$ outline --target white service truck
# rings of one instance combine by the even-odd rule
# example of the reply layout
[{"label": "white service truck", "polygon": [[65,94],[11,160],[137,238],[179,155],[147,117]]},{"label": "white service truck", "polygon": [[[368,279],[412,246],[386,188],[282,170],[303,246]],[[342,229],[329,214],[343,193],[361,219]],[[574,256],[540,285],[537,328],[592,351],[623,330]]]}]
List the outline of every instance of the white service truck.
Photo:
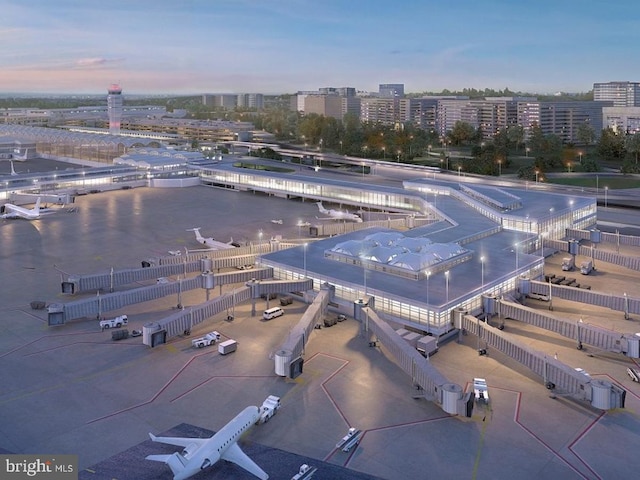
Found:
[{"label": "white service truck", "polygon": [[583,261],[580,265],[580,270],[581,274],[586,275],[588,275],[593,269],[593,262],[590,260],[586,260],[588,261]]},{"label": "white service truck", "polygon": [[476,402],[482,402],[489,403],[489,397],[487,384],[485,378],[474,378],[473,383],[474,394]]},{"label": "white service truck", "polygon": [[101,329],[118,328],[124,326],[122,325],[127,325],[128,321],[127,315],[121,315],[112,319],[101,320],[100,325]]},{"label": "white service truck", "polygon": [[280,397],[273,395],[269,395],[265,400],[260,408],[260,417],[257,423],[264,423],[268,422],[270,418],[276,414],[280,407]]},{"label": "white service truck", "polygon": [[192,346],[198,348],[202,348],[206,346],[214,345],[220,338],[220,334],[217,331],[213,331],[201,337],[192,340]]},{"label": "white service truck", "polygon": [[573,256],[569,257],[564,257],[562,260],[561,269],[564,271],[571,271],[574,269],[575,265],[575,260]]}]

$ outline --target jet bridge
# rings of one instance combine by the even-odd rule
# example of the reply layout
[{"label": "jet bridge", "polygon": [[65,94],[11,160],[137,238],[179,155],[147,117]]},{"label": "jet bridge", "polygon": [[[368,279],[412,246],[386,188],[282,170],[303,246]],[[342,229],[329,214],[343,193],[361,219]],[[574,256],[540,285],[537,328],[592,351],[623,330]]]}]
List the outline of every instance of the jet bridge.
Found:
[{"label": "jet bridge", "polygon": [[189,334],[193,327],[218,314],[226,310],[228,311],[234,308],[235,304],[249,299],[250,289],[246,287],[242,287],[232,291],[201,304],[186,308],[178,311],[169,316],[157,321],[148,323],[143,326],[143,343],[151,347],[166,343],[167,339],[178,335]]},{"label": "jet bridge", "polygon": [[425,398],[438,404],[446,413],[453,414],[469,415],[468,403],[473,402],[470,393],[463,393],[462,387],[447,380],[432,364],[395,332],[391,326],[379,317],[373,309],[365,306],[361,308],[362,320],[362,328],[376,339],[371,343],[380,342],[393,357],[402,370],[410,376],[414,385],[423,393]]},{"label": "jet bridge", "polygon": [[483,341],[485,346],[484,351],[491,347],[514,359],[541,377],[546,388],[556,395],[564,395],[588,402],[594,407],[603,410],[624,407],[626,391],[618,386],[607,381],[593,378],[541,352],[535,350],[513,339],[508,338],[508,334],[471,315],[461,315],[457,318],[461,323],[455,327],[463,329],[476,335]]},{"label": "jet bridge", "polygon": [[289,332],[286,340],[277,350],[274,355],[275,365],[275,373],[280,376],[294,378],[302,372],[303,359],[301,358],[304,352],[304,348],[315,326],[322,318],[326,314],[327,308],[335,293],[335,287],[324,284],[315,298],[296,325]]},{"label": "jet bridge", "polygon": [[581,288],[576,288],[572,286],[556,285],[549,282],[536,281],[525,278],[521,278],[519,284],[519,290],[521,294],[526,295],[532,293],[541,297],[546,297],[550,302],[550,310],[552,307],[552,301],[554,297],[576,302],[604,307],[623,312],[625,319],[628,319],[630,314],[640,314],[640,298],[633,298],[623,292],[622,295],[609,294]]},{"label": "jet bridge", "polygon": [[[273,272],[271,268],[266,268],[217,274],[207,272],[187,278],[106,294],[93,296],[62,304],[50,304],[48,311],[48,322],[50,326],[63,324],[71,320],[81,318],[100,318],[103,312],[121,309],[125,306],[159,299],[171,295],[177,295],[177,308],[182,308],[181,296],[183,292],[198,289],[206,289],[208,301],[209,291],[217,285],[241,283],[257,278],[272,278]],[[128,269],[122,277],[127,278],[137,277],[138,273]],[[154,273],[149,280],[153,280],[157,278]],[[143,272],[150,269],[139,269]],[[102,281],[106,278],[102,276]],[[127,277],[126,274],[132,274]]]},{"label": "jet bridge", "polygon": [[580,321],[572,321],[558,318],[546,313],[515,303],[493,298],[497,308],[493,309],[503,318],[511,318],[558,334],[576,341],[576,346],[579,350],[583,350],[583,344],[590,345],[600,350],[616,353],[622,353],[631,358],[640,358],[640,333],[623,333],[614,331]]},{"label": "jet bridge", "polygon": [[[190,273],[199,272],[213,272],[225,268],[241,267],[254,264],[256,260],[256,255],[231,256],[216,258],[210,258],[205,255],[190,255],[178,257],[167,257],[160,259],[144,261],[142,268],[118,270],[111,269],[108,273],[98,273],[83,275],[70,275],[62,284],[62,293],[73,294],[101,291],[113,292],[115,288],[143,281],[152,281],[158,278],[176,276],[185,276]],[[229,275],[237,275],[237,272],[230,272]],[[263,274],[261,278],[267,278]]]}]

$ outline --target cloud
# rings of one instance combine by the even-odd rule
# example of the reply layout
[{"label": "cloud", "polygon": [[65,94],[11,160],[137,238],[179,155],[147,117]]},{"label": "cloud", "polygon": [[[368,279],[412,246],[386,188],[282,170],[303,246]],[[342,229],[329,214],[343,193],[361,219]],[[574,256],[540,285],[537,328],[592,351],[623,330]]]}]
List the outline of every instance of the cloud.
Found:
[{"label": "cloud", "polygon": [[86,69],[99,68],[113,64],[123,63],[124,59],[109,59],[102,57],[95,57],[91,58],[85,58],[77,59],[73,65],[77,68]]}]

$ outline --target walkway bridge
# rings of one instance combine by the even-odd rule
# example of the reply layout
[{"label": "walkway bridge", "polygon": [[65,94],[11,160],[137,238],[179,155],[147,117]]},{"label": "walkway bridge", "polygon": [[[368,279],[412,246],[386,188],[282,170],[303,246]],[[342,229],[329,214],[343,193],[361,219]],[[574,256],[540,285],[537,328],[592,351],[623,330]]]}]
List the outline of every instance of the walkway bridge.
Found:
[{"label": "walkway bridge", "polygon": [[490,312],[498,313],[499,317],[514,319],[542,329],[550,331],[570,339],[575,340],[578,350],[583,350],[583,344],[589,345],[601,351],[616,353],[621,353],[630,358],[640,358],[640,333],[626,333],[618,332],[595,325],[582,322],[563,319],[520,304],[494,298],[495,308],[490,308]]},{"label": "walkway bridge", "polygon": [[593,407],[603,410],[607,410],[615,408],[624,408],[626,391],[618,386],[607,381],[593,378],[567,365],[552,357],[548,357],[545,353],[537,351],[513,339],[509,338],[509,334],[482,321],[472,315],[457,315],[455,327],[478,336],[485,344],[484,352],[490,347],[495,349],[512,358],[541,377],[546,388],[551,391],[553,395],[569,396],[579,400],[589,402]]},{"label": "walkway bridge", "polygon": [[391,355],[402,370],[410,376],[414,386],[421,392],[426,399],[432,401],[441,407],[445,412],[453,415],[457,414],[470,416],[473,403],[473,399],[470,393],[464,393],[461,386],[451,382],[443,375],[423,356],[400,336],[393,329],[387,322],[381,319],[373,309],[367,306],[362,306],[359,313],[356,309],[357,317],[362,323],[362,328],[365,334],[374,338],[372,345],[380,342]]}]

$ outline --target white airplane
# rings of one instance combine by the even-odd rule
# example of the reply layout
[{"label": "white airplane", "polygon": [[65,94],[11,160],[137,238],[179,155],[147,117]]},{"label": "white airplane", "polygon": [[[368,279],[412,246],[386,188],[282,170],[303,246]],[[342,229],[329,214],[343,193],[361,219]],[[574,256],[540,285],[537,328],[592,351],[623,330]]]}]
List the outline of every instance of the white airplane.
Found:
[{"label": "white airplane", "polygon": [[189,231],[194,231],[196,236],[196,240],[200,243],[214,250],[218,250],[225,249],[235,248],[235,245],[233,245],[233,239],[226,243],[214,240],[212,237],[204,238],[200,233],[200,227],[195,228],[186,230]]},{"label": "white airplane", "polygon": [[331,209],[327,210],[323,205],[322,202],[316,202],[321,213],[327,215],[332,219],[337,220],[353,221],[358,223],[362,223],[362,218],[356,214],[350,213],[347,211],[335,210]]},{"label": "white airplane", "polygon": [[265,472],[242,451],[237,442],[241,435],[258,421],[260,417],[260,409],[256,406],[248,406],[214,435],[210,438],[160,437],[149,434],[152,441],[183,447],[183,452],[176,452],[170,455],[149,455],[145,459],[163,462],[170,467],[174,475],[173,480],[184,480],[189,478],[204,469],[213,465],[221,459],[234,463],[262,480],[268,479],[269,475]]},{"label": "white airplane", "polygon": [[29,220],[34,220],[40,218],[44,214],[54,213],[48,209],[40,209],[41,199],[39,196],[33,209],[29,209],[9,203],[4,204],[3,209],[2,207],[3,212],[0,216],[0,218],[7,219],[16,219],[21,218]]}]

